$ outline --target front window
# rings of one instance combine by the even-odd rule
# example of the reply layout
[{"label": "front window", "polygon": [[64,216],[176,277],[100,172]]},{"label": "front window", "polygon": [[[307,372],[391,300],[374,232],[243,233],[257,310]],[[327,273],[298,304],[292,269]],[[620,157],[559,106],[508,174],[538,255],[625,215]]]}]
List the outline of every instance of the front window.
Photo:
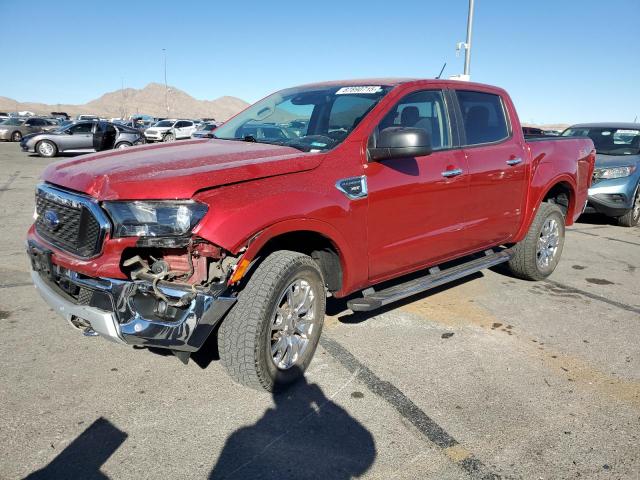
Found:
[{"label": "front window", "polygon": [[214,138],[230,140],[241,140],[290,146],[305,151],[319,151],[331,149],[343,141],[348,135],[391,89],[390,86],[360,86],[302,87],[283,90],[268,97],[255,104],[215,130]]},{"label": "front window", "polygon": [[617,128],[595,127],[571,127],[563,132],[561,136],[586,136],[592,139],[597,153],[609,155],[636,155],[640,154],[640,129]]},{"label": "front window", "polygon": [[160,121],[155,124],[154,127],[171,127],[174,125],[174,121],[164,120],[162,121]]}]

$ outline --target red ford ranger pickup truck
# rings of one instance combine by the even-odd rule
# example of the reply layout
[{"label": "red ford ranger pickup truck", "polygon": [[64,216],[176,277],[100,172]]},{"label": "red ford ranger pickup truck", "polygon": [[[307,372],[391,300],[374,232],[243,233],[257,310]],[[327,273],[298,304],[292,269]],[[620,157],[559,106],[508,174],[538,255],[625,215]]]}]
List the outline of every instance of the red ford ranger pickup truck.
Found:
[{"label": "red ford ranger pickup truck", "polygon": [[50,164],[37,188],[35,222],[28,233],[27,245],[35,286],[49,305],[87,335],[100,335],[121,344],[169,349],[185,363],[210,335],[216,335],[221,359],[234,380],[258,389],[294,381],[310,363],[322,330],[327,295],[350,298],[347,304],[354,311],[370,310],[503,262],[519,277],[538,281],[552,273],[562,254],[565,228],[583,212],[596,156],[591,139],[566,137],[525,140],[515,108],[505,90],[481,84],[436,80],[373,79],[364,81],[318,83],[280,91],[254,104],[217,129],[212,140],[195,140],[91,154]]}]

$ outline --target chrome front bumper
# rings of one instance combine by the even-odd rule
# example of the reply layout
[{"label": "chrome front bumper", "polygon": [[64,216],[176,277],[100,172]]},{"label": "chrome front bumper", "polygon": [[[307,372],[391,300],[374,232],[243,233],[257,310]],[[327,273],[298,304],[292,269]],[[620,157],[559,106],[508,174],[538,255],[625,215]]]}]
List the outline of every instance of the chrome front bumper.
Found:
[{"label": "chrome front bumper", "polygon": [[[212,331],[236,301],[235,297],[217,296],[198,292],[188,306],[174,309],[171,318],[160,318],[152,311],[155,300],[148,283],[106,279],[96,279],[82,278],[73,272],[64,280],[90,293],[89,298],[98,295],[102,297],[102,305],[113,310],[111,311],[85,304],[81,304],[68,296],[38,272],[32,271],[31,276],[37,290],[49,306],[76,328],[84,330],[85,334],[102,336],[112,341],[123,344],[165,348],[177,351],[194,352],[200,349]],[[170,298],[180,298],[186,291],[176,288],[159,287],[163,294]]]}]

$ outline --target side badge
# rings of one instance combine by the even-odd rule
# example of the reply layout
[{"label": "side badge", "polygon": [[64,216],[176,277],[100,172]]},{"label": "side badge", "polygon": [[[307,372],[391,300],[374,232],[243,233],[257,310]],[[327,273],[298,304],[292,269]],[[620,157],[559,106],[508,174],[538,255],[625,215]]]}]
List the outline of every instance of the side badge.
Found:
[{"label": "side badge", "polygon": [[355,177],[350,177],[338,180],[336,183],[336,188],[347,196],[349,199],[353,200],[367,197],[368,192],[367,187],[367,180],[365,175]]}]

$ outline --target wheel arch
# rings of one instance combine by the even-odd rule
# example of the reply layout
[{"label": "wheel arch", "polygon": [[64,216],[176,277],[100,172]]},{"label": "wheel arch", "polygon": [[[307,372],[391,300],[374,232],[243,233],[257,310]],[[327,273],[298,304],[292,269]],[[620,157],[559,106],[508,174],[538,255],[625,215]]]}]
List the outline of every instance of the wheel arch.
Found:
[{"label": "wheel arch", "polygon": [[248,277],[258,264],[271,253],[278,250],[290,250],[310,255],[319,265],[328,289],[337,296],[341,296],[351,281],[350,276],[351,254],[346,247],[345,243],[338,231],[333,231],[333,227],[323,222],[305,219],[300,221],[290,220],[277,223],[263,230],[249,239],[246,249],[241,257],[241,261],[250,262],[247,270],[243,273],[242,278]]},{"label": "wheel arch", "polygon": [[514,240],[516,243],[525,237],[534,219],[541,204],[545,202],[557,204],[562,210],[565,217],[565,225],[568,226],[573,224],[576,207],[576,203],[577,193],[574,179],[568,175],[561,175],[556,177],[543,186],[536,186],[534,180],[527,209],[527,216]]}]

